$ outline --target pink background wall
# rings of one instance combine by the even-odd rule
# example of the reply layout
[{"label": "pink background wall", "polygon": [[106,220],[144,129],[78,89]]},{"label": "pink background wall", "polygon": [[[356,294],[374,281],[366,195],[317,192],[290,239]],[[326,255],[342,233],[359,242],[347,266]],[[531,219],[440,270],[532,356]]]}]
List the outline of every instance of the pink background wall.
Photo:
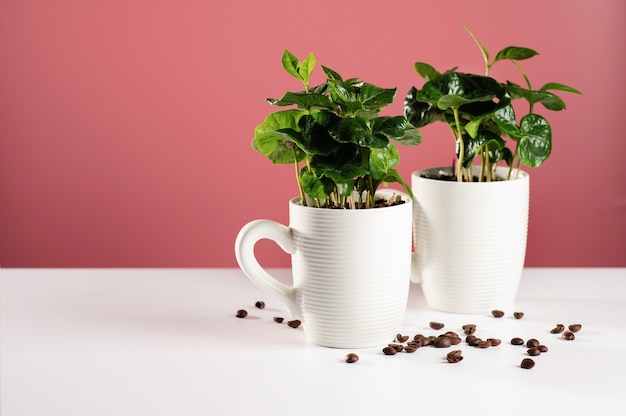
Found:
[{"label": "pink background wall", "polygon": [[[297,193],[291,166],[275,167],[249,147],[253,129],[272,110],[264,99],[299,87],[298,82],[283,73],[279,58],[286,47],[302,58],[312,50],[320,62],[347,76],[357,76],[385,87],[398,87],[398,98],[388,113],[402,113],[402,98],[411,85],[422,85],[412,66],[416,60],[424,60],[443,70],[459,64],[464,71],[482,71],[482,57],[459,23],[466,22],[492,52],[512,44],[534,48],[542,54],[523,65],[537,86],[555,80],[581,89],[583,96],[566,95],[567,111],[549,114],[553,129],[553,153],[547,164],[531,172],[531,215],[526,266],[626,266],[626,203],[625,76],[626,2],[619,0],[430,1],[402,0],[372,1],[319,0],[311,3],[291,0],[241,1],[109,0],[85,1],[3,0],[0,6],[0,266],[14,267],[236,267],[233,251],[234,238],[243,224],[258,217],[287,222],[287,200]],[[401,149],[400,171],[407,180],[412,170],[451,162],[450,138],[443,125],[424,128],[425,141],[420,147]],[[265,240],[257,248],[265,266],[288,267],[289,257]],[[507,75],[505,62],[493,74]]]}]

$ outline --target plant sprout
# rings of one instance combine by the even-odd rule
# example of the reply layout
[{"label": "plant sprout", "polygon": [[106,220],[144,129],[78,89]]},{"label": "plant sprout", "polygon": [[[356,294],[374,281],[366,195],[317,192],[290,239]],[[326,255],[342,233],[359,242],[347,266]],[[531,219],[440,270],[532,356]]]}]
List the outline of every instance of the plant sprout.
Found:
[{"label": "plant sprout", "polygon": [[311,52],[302,61],[286,49],[282,58],[283,69],[303,83],[304,90],[296,92],[286,92],[280,99],[267,99],[270,104],[280,107],[296,106],[295,108],[277,111],[268,115],[266,119],[255,128],[252,147],[267,157],[273,164],[293,164],[302,203],[318,207],[371,208],[375,206],[375,194],[378,187],[389,182],[398,182],[412,196],[410,189],[395,168],[399,162],[398,150],[391,140],[406,145],[418,145],[422,140],[418,130],[408,122],[405,116],[380,116],[379,112],[394,101],[396,89],[381,88],[354,78],[344,80],[340,74],[330,68],[321,66],[328,79],[319,86],[310,86],[310,79],[316,64],[315,56]]},{"label": "plant sprout", "polygon": [[[538,55],[537,51],[524,47],[508,46],[501,50],[492,58],[470,29],[464,26],[479,47],[485,62],[485,76],[458,72],[457,68],[441,73],[425,62],[416,62],[414,66],[417,73],[426,80],[421,89],[412,87],[406,96],[404,106],[406,115],[410,123],[419,128],[436,121],[442,121],[448,124],[453,135],[456,151],[455,176],[457,181],[473,181],[472,165],[478,156],[482,162],[478,181],[496,181],[496,168],[502,160],[510,167],[506,179],[510,179],[515,168],[518,174],[521,166],[538,167],[548,159],[552,146],[552,129],[546,118],[534,112],[535,104],[542,104],[547,110],[560,111],[566,108],[564,101],[551,91],[559,91],[580,94],[578,90],[563,84],[550,82],[535,90],[519,62]],[[511,62],[520,73],[525,81],[525,88],[512,82],[501,83],[489,75],[494,64],[504,60]],[[518,121],[512,103],[516,99],[526,100],[529,106],[528,113]],[[509,142],[513,144],[513,151],[508,146]]]}]

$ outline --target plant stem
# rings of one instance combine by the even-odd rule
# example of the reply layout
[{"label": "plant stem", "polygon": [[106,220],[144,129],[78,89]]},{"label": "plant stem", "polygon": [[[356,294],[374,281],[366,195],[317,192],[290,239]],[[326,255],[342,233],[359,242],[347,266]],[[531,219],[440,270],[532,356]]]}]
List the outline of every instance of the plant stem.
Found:
[{"label": "plant stem", "polygon": [[462,177],[464,154],[464,147],[460,125],[459,113],[458,108],[453,108],[454,115],[456,127],[456,136],[455,141],[459,147],[458,162],[456,168],[456,174],[458,183],[463,181]]},{"label": "plant stem", "polygon": [[307,204],[305,196],[303,187],[301,181],[299,170],[299,165],[297,160],[297,156],[295,148],[292,149],[294,160],[295,172],[298,185],[302,204],[303,206],[307,206]]}]

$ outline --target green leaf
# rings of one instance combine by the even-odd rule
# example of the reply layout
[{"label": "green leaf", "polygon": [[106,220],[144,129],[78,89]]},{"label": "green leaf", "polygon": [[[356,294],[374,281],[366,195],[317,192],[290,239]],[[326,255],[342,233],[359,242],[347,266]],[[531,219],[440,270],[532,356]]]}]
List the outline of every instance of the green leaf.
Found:
[{"label": "green leaf", "polygon": [[382,180],[388,173],[392,169],[399,163],[399,154],[397,149],[394,145],[390,145],[383,149],[372,149],[370,153],[369,166],[370,175],[376,180]]},{"label": "green leaf", "polygon": [[522,47],[508,46],[497,53],[494,59],[493,63],[502,60],[506,59],[515,60],[523,60],[528,59],[539,54],[535,51],[529,48]]},{"label": "green leaf", "polygon": [[333,110],[337,107],[326,95],[310,92],[286,92],[282,98],[278,99],[266,99],[270,104],[278,106],[284,106],[295,105],[299,108],[309,111],[315,109],[326,109]]},{"label": "green leaf", "polygon": [[420,62],[416,62],[414,65],[416,72],[423,78],[427,81],[429,81],[441,75],[435,68],[430,65],[426,63]]},{"label": "green leaf", "polygon": [[521,119],[520,124],[520,131],[522,135],[519,144],[518,152],[521,163],[530,167],[536,167],[541,165],[549,156],[551,152],[551,128],[547,120],[542,116],[535,114],[528,114]]},{"label": "green leaf", "polygon": [[375,109],[373,110],[381,109],[390,104],[395,100],[396,88],[389,89],[378,87],[374,85],[366,83],[363,83],[357,95],[357,99],[362,103],[364,109]]},{"label": "green leaf", "polygon": [[577,94],[582,94],[581,92],[574,88],[563,84],[557,83],[548,83],[546,84],[540,88],[540,91],[554,90],[558,90]]},{"label": "green leaf", "polygon": [[388,138],[393,138],[402,137],[405,133],[405,128],[407,121],[404,116],[381,116],[370,120],[371,129],[372,133],[377,134],[382,134]]},{"label": "green leaf", "polygon": [[326,199],[332,191],[334,187],[334,184],[331,180],[318,178],[314,173],[310,171],[303,167],[300,177],[301,184],[302,188],[306,194],[313,198],[320,199]]},{"label": "green leaf", "polygon": [[513,98],[522,98],[532,104],[536,103],[540,103],[547,109],[555,111],[559,111],[566,108],[565,103],[556,95],[544,90],[530,90],[509,82],[505,87],[509,92]]},{"label": "green leaf", "polygon": [[471,103],[478,101],[489,101],[494,97],[485,97],[481,100],[472,99],[468,99],[461,96],[457,95],[448,94],[441,97],[436,103],[438,108],[442,110],[445,110],[453,108],[457,108],[457,109],[463,105]]},{"label": "green leaf", "polygon": [[327,67],[323,66],[321,67],[329,79],[339,81],[343,81],[343,79],[341,75],[335,71]]},{"label": "green leaf", "polygon": [[315,55],[311,52],[302,62],[298,68],[298,72],[305,85],[308,86],[309,84],[310,78],[316,63]]},{"label": "green leaf", "polygon": [[408,123],[406,123],[404,127],[403,136],[399,137],[392,138],[403,145],[408,146],[414,146],[419,145],[422,141],[422,136],[420,131],[414,126]]},{"label": "green leaf", "polygon": [[493,119],[499,127],[507,133],[511,137],[515,137],[519,135],[519,131],[518,127],[516,123],[516,119],[515,112],[513,106],[509,104],[507,106],[497,110],[493,115]]},{"label": "green leaf", "polygon": [[282,58],[282,64],[284,69],[290,74],[298,79],[302,80],[299,70],[300,62],[298,58],[286,49],[285,48]]},{"label": "green leaf", "polygon": [[304,154],[303,150],[296,146],[290,135],[279,131],[285,129],[290,129],[296,132],[300,131],[298,124],[300,118],[304,113],[297,110],[285,110],[287,111],[276,112],[271,114],[260,124],[254,129],[254,137],[252,141],[252,147],[267,157],[272,163],[277,164],[294,163],[294,147],[297,161],[304,160]]}]

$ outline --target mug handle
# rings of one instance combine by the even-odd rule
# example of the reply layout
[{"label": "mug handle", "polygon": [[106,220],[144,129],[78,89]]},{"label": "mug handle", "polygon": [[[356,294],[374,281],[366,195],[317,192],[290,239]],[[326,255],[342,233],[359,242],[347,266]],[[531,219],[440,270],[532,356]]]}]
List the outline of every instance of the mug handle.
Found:
[{"label": "mug handle", "polygon": [[293,254],[295,249],[290,229],[283,225],[271,220],[255,220],[246,224],[240,231],[237,236],[235,243],[235,253],[237,261],[241,269],[248,278],[263,290],[277,297],[286,307],[291,316],[297,319],[301,319],[301,310],[296,300],[296,289],[279,281],[264,270],[256,258],[254,251],[254,247],[257,241],[264,239],[272,240],[280,246],[282,250],[289,254]]}]

